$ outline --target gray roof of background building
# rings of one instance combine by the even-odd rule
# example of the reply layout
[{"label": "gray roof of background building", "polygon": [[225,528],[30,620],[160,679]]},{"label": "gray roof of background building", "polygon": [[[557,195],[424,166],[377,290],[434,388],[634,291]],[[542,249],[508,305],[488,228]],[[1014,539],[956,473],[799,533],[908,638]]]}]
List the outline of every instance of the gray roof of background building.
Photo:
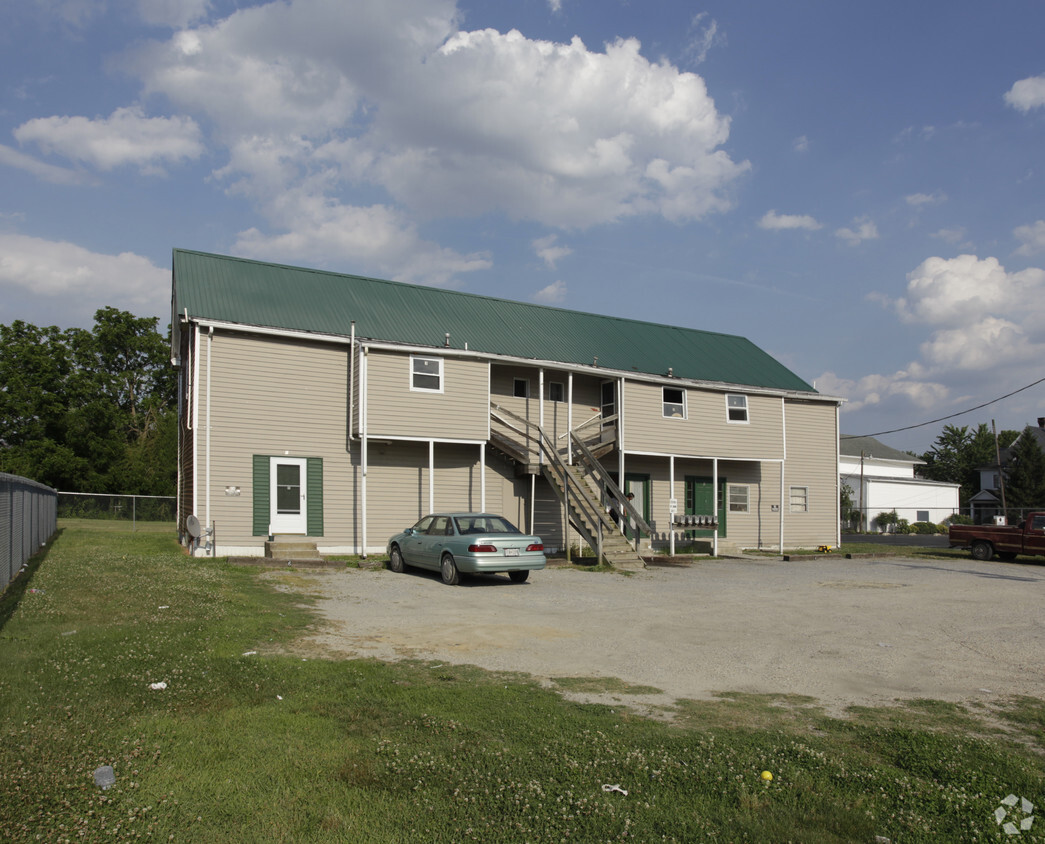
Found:
[{"label": "gray roof of background building", "polygon": [[925,464],[923,460],[909,453],[885,445],[872,437],[866,436],[852,436],[841,434],[839,444],[840,454],[849,457],[859,458],[862,453],[867,458],[908,462],[914,464]]}]

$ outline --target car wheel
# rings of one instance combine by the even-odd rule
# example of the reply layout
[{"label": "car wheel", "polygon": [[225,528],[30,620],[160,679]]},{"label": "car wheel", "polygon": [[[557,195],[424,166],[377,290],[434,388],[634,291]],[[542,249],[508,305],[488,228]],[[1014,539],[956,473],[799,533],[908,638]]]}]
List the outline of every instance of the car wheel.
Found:
[{"label": "car wheel", "polygon": [[441,560],[440,571],[443,583],[447,585],[457,585],[460,579],[459,572],[451,554],[448,553],[443,555]]},{"label": "car wheel", "polygon": [[511,571],[508,573],[510,580],[514,583],[523,583],[527,581],[529,573],[529,570],[520,570],[518,571]]},{"label": "car wheel", "polygon": [[405,563],[400,549],[398,545],[393,545],[390,550],[389,565],[389,569],[393,572],[398,573],[402,573],[405,567]]},{"label": "car wheel", "polygon": [[993,549],[989,542],[979,541],[972,544],[971,553],[973,558],[980,561],[989,561],[993,556]]}]

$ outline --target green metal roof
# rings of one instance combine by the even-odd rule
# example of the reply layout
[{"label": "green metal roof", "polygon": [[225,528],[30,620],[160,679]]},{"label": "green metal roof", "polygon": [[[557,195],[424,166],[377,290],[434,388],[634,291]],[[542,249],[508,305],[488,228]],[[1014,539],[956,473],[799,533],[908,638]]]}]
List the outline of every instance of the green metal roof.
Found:
[{"label": "green metal roof", "polygon": [[780,390],[816,393],[810,385],[743,337],[573,311],[436,288],[175,249],[173,255],[173,310],[177,315],[254,326],[348,336],[354,319],[358,338],[442,348],[449,332],[451,348],[516,357],[591,366],[597,358],[599,368],[666,376],[670,367],[675,377]]}]

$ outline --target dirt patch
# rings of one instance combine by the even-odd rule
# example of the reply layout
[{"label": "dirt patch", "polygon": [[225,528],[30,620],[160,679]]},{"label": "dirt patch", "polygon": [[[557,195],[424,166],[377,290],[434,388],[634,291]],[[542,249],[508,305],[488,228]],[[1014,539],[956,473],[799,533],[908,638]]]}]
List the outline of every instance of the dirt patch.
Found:
[{"label": "dirt patch", "polygon": [[1045,697],[1045,678],[1039,670],[1045,639],[1040,613],[1045,601],[1045,567],[1019,564],[826,557],[807,562],[768,560],[705,560],[688,566],[654,567],[630,576],[555,568],[533,573],[528,584],[515,584],[499,576],[466,579],[461,587],[444,587],[433,573],[414,572],[398,575],[382,570],[265,572],[282,589],[308,595],[325,621],[299,647],[330,655],[391,660],[407,658],[476,665],[491,670],[528,673],[552,685],[555,678],[617,678],[622,682],[591,691],[581,686],[567,694],[580,699],[622,703],[656,713],[680,698],[706,699],[725,692],[811,697],[835,714],[852,705],[877,705],[915,698],[988,703],[1019,694]]}]

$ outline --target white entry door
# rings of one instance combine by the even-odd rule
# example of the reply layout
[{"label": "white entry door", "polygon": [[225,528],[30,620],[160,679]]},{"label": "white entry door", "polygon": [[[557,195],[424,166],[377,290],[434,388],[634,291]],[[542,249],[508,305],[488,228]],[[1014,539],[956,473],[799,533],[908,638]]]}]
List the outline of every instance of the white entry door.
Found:
[{"label": "white entry door", "polygon": [[306,460],[302,458],[272,457],[270,465],[270,529],[273,534],[307,534],[306,472]]}]

